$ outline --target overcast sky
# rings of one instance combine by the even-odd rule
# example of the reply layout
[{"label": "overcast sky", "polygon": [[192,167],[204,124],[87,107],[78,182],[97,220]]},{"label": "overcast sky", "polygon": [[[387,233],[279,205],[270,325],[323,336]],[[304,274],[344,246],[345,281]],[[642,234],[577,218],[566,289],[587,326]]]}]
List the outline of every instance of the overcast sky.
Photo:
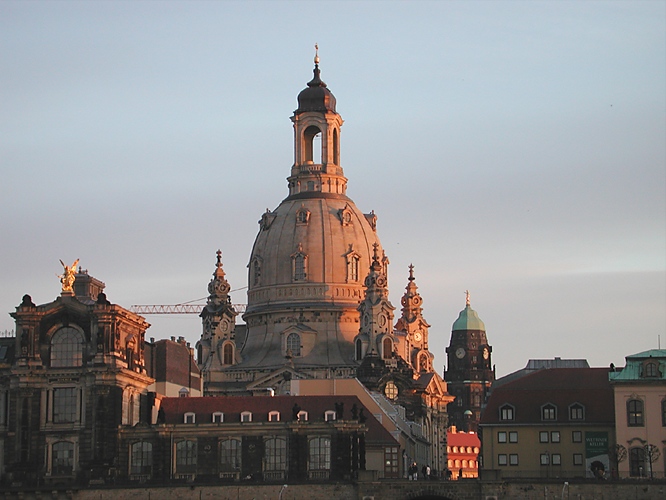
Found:
[{"label": "overcast sky", "polygon": [[[75,260],[105,284],[108,300],[126,307],[136,304],[174,304],[205,298],[219,248],[236,303],[246,303],[247,264],[262,212],[275,208],[288,194],[286,182],[293,160],[292,116],[298,94],[312,77],[314,42],[319,42],[322,77],[337,98],[337,109],[345,121],[341,134],[341,163],[349,180],[348,193],[362,211],[378,214],[378,232],[390,261],[391,301],[398,307],[413,262],[438,372],[443,367],[452,324],[465,304],[465,289],[485,325],[499,376],[522,368],[530,358],[586,358],[592,366],[622,365],[628,355],[666,344],[666,3],[662,1],[508,2],[499,1],[377,2],[195,2],[35,2],[0,1],[0,261],[3,267],[0,293],[0,331],[15,328],[10,315],[26,292],[40,305],[54,300],[60,293],[60,258],[69,264]],[[194,344],[201,334],[200,318],[193,316],[148,316],[150,337],[184,336]]]}]

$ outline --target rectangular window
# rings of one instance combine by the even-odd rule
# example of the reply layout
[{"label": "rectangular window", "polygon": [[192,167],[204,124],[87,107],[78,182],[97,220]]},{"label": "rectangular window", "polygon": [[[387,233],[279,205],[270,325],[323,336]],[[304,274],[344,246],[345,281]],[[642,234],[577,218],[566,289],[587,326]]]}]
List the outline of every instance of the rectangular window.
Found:
[{"label": "rectangular window", "polygon": [[572,442],[575,443],[582,443],[582,431],[572,431]]},{"label": "rectangular window", "polygon": [[[399,447],[385,447],[385,451],[384,455],[385,463],[384,469],[385,477],[392,477],[396,478],[399,477]],[[330,457],[329,460],[324,468],[330,469]],[[327,440],[329,447],[330,445],[330,441],[328,438],[324,438]],[[312,443],[311,448],[312,450]]]},{"label": "rectangular window", "polygon": [[131,445],[131,452],[130,473],[138,475],[143,474],[150,474],[152,469],[152,461],[153,457],[152,452],[152,445],[150,442],[140,441],[142,442],[137,442]]},{"label": "rectangular window", "polygon": [[53,423],[72,423],[76,421],[77,409],[77,392],[76,388],[71,387],[69,388],[55,388],[53,391]]},{"label": "rectangular window", "polygon": [[558,431],[552,431],[550,435],[551,441],[553,443],[559,443],[560,441],[560,432]]},{"label": "rectangular window", "polygon": [[505,454],[499,454],[498,457],[498,465],[501,466],[506,466],[507,464],[507,455]]},{"label": "rectangular window", "polygon": [[512,466],[517,466],[519,465],[519,461],[518,454],[510,454],[509,457],[509,464]]},{"label": "rectangular window", "polygon": [[512,420],[514,419],[513,408],[509,406],[505,406],[501,408],[500,413],[500,419],[503,420]]},{"label": "rectangular window", "polygon": [[575,453],[574,455],[573,453],[573,465],[578,466],[584,465],[583,464],[583,455],[579,453]]},{"label": "rectangular window", "polygon": [[518,432],[516,431],[511,431],[513,432],[509,432],[509,442],[512,443],[518,443]]},{"label": "rectangular window", "polygon": [[540,455],[540,463],[542,466],[551,464],[550,463],[550,458],[549,454],[545,453]]},{"label": "rectangular window", "polygon": [[252,413],[250,412],[242,412],[241,415],[241,422],[251,422],[252,420]]},{"label": "rectangular window", "polygon": [[215,423],[223,423],[224,421],[224,414],[221,412],[214,412],[212,416],[212,422]]},{"label": "rectangular window", "polygon": [[279,412],[275,411],[271,411],[270,413],[269,411],[268,420],[270,422],[279,422],[280,420],[280,416]]},{"label": "rectangular window", "polygon": [[193,413],[186,413],[184,416],[184,423],[189,424],[194,424],[195,422],[195,414]]},{"label": "rectangular window", "polygon": [[561,465],[561,455],[559,454],[552,454],[552,465]]},{"label": "rectangular window", "polygon": [[548,443],[549,441],[549,433],[546,431],[541,431],[539,434],[539,442],[542,443]]},{"label": "rectangular window", "polygon": [[507,433],[503,431],[499,431],[497,435],[498,443],[506,443],[507,441]]}]

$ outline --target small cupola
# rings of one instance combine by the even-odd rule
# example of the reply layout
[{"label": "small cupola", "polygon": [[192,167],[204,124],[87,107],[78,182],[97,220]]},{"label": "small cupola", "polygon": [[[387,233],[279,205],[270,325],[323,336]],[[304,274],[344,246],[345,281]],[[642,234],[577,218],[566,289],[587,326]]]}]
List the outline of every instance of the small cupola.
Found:
[{"label": "small cupola", "polygon": [[307,83],[307,87],[298,95],[298,109],[293,113],[296,115],[301,113],[310,111],[319,112],[325,112],[329,111],[336,112],[336,100],[334,96],[328,88],[325,82],[321,80],[319,66],[318,46],[315,44],[316,52],[314,60],[315,66],[313,71],[314,75],[313,79]]},{"label": "small cupola", "polygon": [[464,310],[460,312],[458,319],[453,323],[452,331],[486,331],[484,323],[479,317],[476,311],[473,310],[470,305],[470,295],[468,291],[466,291],[466,306]]}]

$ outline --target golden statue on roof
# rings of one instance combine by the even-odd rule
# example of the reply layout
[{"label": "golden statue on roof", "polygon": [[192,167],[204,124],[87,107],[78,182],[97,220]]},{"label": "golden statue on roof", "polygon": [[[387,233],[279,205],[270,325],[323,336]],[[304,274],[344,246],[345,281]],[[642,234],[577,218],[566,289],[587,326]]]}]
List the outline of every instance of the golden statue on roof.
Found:
[{"label": "golden statue on roof", "polygon": [[62,286],[62,292],[73,292],[73,286],[75,278],[76,267],[79,262],[79,259],[76,259],[72,265],[68,267],[61,259],[60,262],[64,269],[63,274],[58,276],[60,279]]}]

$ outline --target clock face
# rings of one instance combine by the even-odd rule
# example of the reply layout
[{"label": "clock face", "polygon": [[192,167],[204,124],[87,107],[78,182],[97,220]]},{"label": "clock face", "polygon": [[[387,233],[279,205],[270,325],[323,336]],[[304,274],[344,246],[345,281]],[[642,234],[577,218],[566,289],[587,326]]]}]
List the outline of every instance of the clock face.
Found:
[{"label": "clock face", "polygon": [[458,358],[461,359],[465,356],[465,349],[461,347],[457,349],[455,353]]},{"label": "clock face", "polygon": [[417,331],[414,335],[414,337],[415,341],[420,342],[422,338],[422,336],[421,332]]}]

